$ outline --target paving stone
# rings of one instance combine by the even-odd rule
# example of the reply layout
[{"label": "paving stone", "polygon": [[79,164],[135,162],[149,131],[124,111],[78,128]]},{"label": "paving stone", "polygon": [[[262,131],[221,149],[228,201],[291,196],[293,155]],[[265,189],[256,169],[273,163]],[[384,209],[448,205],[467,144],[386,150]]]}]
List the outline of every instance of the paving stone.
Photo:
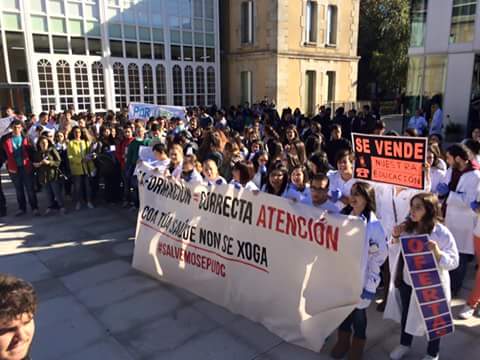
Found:
[{"label": "paving stone", "polygon": [[0,272],[7,273],[17,276],[25,280],[32,282],[47,279],[53,277],[51,272],[34,254],[18,254],[14,255],[0,257]]}]

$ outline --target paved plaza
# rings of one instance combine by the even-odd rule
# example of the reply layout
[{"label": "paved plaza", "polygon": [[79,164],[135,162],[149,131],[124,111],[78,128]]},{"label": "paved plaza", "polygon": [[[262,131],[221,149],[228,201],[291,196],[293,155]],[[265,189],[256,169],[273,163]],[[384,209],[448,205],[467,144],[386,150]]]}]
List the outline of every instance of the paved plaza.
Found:
[{"label": "paved plaza", "polygon": [[[225,310],[173,285],[158,282],[132,269],[131,265],[134,243],[136,215],[133,211],[102,205],[93,210],[70,211],[66,216],[57,215],[35,218],[30,215],[19,218],[10,216],[16,211],[15,194],[7,176],[2,174],[8,201],[9,216],[0,220],[0,271],[14,274],[32,282],[38,292],[40,300],[37,322],[37,331],[33,346],[33,360],[106,360],[145,360],[149,359],[184,360],[195,358],[202,360],[292,360],[329,359],[328,353],[333,337],[327,342],[326,350],[319,354],[288,344],[258,324]],[[467,321],[456,321],[457,329],[455,334],[443,340],[441,359],[478,359],[480,352],[480,318]],[[384,321],[373,305],[369,311],[368,337],[366,359],[387,359],[389,351],[399,342],[399,326],[391,321]],[[425,339],[416,339],[413,354],[406,359],[420,359],[424,356]],[[453,302],[454,316],[464,303],[461,299]],[[40,194],[40,205],[45,209],[45,198]],[[473,279],[469,278],[465,287],[471,287]],[[464,289],[462,296],[469,290]]]}]

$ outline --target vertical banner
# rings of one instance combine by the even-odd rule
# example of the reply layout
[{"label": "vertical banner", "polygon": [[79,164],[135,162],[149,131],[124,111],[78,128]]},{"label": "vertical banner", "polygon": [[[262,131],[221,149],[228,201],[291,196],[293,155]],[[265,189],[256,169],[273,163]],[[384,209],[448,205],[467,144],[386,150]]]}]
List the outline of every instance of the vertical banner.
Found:
[{"label": "vertical banner", "polygon": [[433,340],[454,332],[454,328],[453,319],[450,306],[442,285],[438,269],[438,265],[434,255],[427,246],[429,240],[428,235],[414,235],[400,238],[405,265],[408,270],[416,300],[425,323],[428,340]]},{"label": "vertical banner", "polygon": [[174,117],[182,119],[185,119],[185,107],[177,106],[156,105],[152,104],[138,103],[129,103],[129,109],[128,116],[130,120],[139,119],[147,120],[151,117],[164,117],[170,119]]},{"label": "vertical banner", "polygon": [[354,178],[361,180],[366,180],[400,186],[420,190],[425,190],[425,171],[424,164],[426,163],[427,147],[427,138],[407,137],[377,136],[353,133],[352,138],[355,155],[355,163]]},{"label": "vertical banner", "polygon": [[15,117],[6,117],[0,119],[0,136],[2,136],[6,132],[10,125],[13,120],[15,120]]}]

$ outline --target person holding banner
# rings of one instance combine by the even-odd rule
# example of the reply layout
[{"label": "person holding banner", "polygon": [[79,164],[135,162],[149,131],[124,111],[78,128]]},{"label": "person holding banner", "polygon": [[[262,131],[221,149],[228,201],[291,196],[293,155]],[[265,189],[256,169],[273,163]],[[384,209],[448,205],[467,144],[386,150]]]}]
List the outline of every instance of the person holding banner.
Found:
[{"label": "person holding banner", "polygon": [[329,182],[328,176],[321,174],[315,174],[311,179],[310,191],[311,195],[309,198],[302,200],[302,203],[315,207],[319,209],[327,211],[331,213],[339,213],[340,210],[337,207],[332,201],[330,201],[328,196]]},{"label": "person holding banner", "polygon": [[[380,268],[387,257],[387,246],[385,233],[381,224],[377,219],[375,214],[376,208],[375,195],[375,191],[373,187],[367,183],[363,182],[357,182],[352,186],[349,201],[349,205],[344,208],[341,213],[345,215],[351,215],[360,217],[366,224],[365,251],[366,262],[363,291],[356,308],[339,326],[337,341],[331,352],[331,356],[336,359],[340,359],[347,355],[349,360],[358,360],[362,359],[366,340],[367,316],[366,310],[375,297],[377,288],[380,282]],[[352,336],[352,327],[353,329],[353,339]]]},{"label": "person holding banner", "polygon": [[[455,269],[459,262],[459,255],[455,240],[449,229],[441,223],[441,212],[437,197],[430,193],[421,193],[414,196],[410,202],[410,214],[406,221],[394,227],[389,245],[393,248],[400,247],[400,236],[418,234],[425,234],[429,235],[428,249],[433,252],[438,264],[440,280],[447,300],[451,301],[449,271]],[[385,311],[384,317],[401,323],[401,333],[400,344],[389,354],[392,360],[400,360],[409,353],[413,340],[413,336],[422,336],[426,334],[425,322],[412,290],[412,283],[401,252],[396,250],[397,256],[390,259],[393,269],[389,289],[389,294]],[[435,360],[439,358],[440,344],[440,337],[428,342],[427,353],[423,360]]]},{"label": "person holding banner", "polygon": [[203,163],[203,174],[209,186],[215,185],[215,186],[227,184],[226,180],[222,177],[219,174],[217,163],[213,158],[207,158]]},{"label": "person holding banner", "polygon": [[330,198],[340,209],[349,204],[348,193],[349,195],[352,185],[357,181],[353,177],[353,154],[351,150],[345,150],[345,149],[338,152],[335,157],[335,163],[337,170],[330,173],[328,175],[330,182]]},{"label": "person holding banner", "polygon": [[301,165],[296,165],[293,169],[290,176],[290,180],[282,196],[289,199],[301,202],[309,202],[310,197],[311,199],[310,187],[307,180],[307,170],[305,166]]}]

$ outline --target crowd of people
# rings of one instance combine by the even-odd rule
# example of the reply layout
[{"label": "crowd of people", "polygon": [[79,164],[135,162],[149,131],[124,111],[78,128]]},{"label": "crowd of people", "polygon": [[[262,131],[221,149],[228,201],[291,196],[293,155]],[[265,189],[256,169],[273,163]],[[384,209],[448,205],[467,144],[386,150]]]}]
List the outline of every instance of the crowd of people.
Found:
[{"label": "crowd of people", "polygon": [[[236,188],[264,192],[334,213],[349,214],[361,217],[367,225],[366,245],[370,248],[363,292],[358,306],[339,327],[338,340],[331,352],[333,358],[360,359],[365,346],[367,323],[367,308],[375,297],[379,286],[385,287],[383,298],[377,309],[401,323],[402,330],[400,344],[390,355],[392,359],[400,359],[409,352],[413,337],[423,335],[425,331],[412,295],[412,285],[400,254],[398,238],[406,234],[429,234],[429,245],[439,265],[441,280],[448,296],[458,296],[467,272],[469,262],[475,259],[480,264],[480,224],[477,220],[480,212],[480,129],[474,129],[471,138],[460,144],[452,144],[445,148],[442,143],[441,109],[435,104],[431,126],[418,112],[409,122],[404,134],[386,130],[386,124],[365,105],[360,111],[321,107],[315,116],[307,117],[298,110],[284,109],[280,115],[272,103],[265,101],[255,105],[222,109],[198,107],[186,110],[185,119],[173,118],[128,119],[127,112],[99,114],[76,114],[71,111],[42,113],[28,118],[16,115],[9,108],[6,115],[12,118],[9,131],[1,138],[0,165],[4,163],[16,190],[18,206],[17,217],[27,213],[27,201],[35,217],[57,212],[64,214],[109,203],[134,209],[139,208],[138,185],[135,169],[139,162],[162,174],[188,183],[203,181],[213,185],[231,184]],[[393,136],[428,136],[428,154],[425,166],[427,190],[421,191],[385,184],[358,182],[353,176],[354,155],[350,139],[352,132]],[[472,317],[480,308],[480,272],[476,274],[475,286],[459,316],[464,319]],[[440,343],[439,339],[429,342],[425,359],[439,359]],[[48,206],[42,214],[39,209],[37,194],[41,189],[47,193]],[[6,216],[5,199],[0,185],[0,216]]]}]

